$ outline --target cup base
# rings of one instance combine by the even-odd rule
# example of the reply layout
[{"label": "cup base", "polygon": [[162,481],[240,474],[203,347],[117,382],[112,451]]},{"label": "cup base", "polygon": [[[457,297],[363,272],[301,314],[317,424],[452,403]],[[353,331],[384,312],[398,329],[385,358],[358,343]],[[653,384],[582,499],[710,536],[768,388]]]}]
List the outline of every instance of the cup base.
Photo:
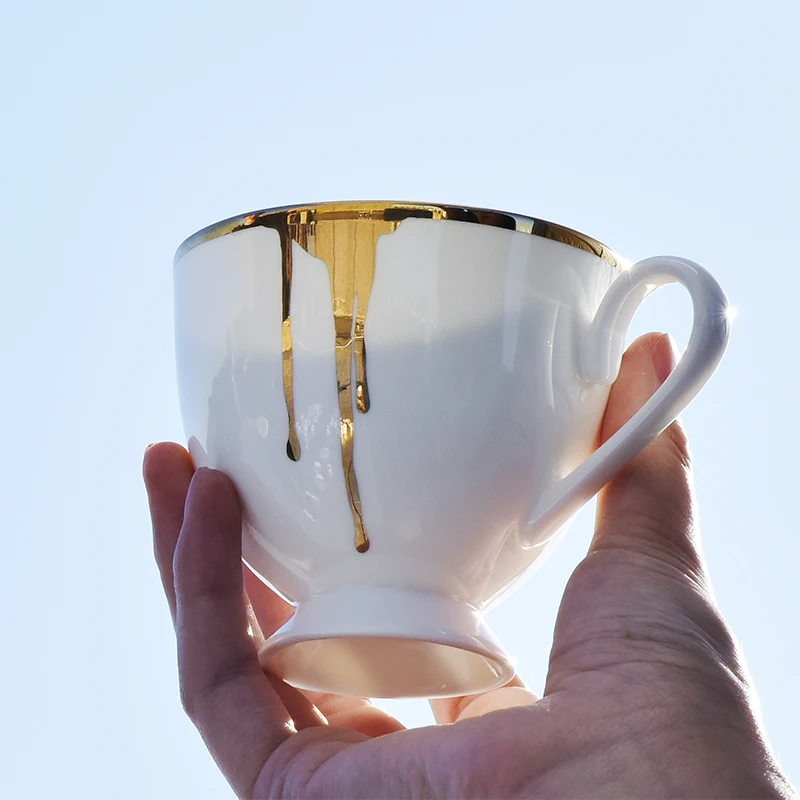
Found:
[{"label": "cup base", "polygon": [[265,643],[258,656],[264,668],[296,688],[352,696],[381,698],[416,697],[450,697],[487,691],[505,684],[515,674],[512,662],[477,611],[466,603],[447,596],[411,590],[380,588],[344,589],[318,594],[299,604],[293,617]]}]

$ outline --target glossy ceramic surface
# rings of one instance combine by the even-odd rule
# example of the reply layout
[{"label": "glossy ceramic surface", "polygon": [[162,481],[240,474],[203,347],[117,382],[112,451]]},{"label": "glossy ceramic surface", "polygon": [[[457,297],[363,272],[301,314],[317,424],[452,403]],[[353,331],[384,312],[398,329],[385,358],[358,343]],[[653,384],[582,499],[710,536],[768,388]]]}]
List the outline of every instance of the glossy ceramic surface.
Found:
[{"label": "glossy ceramic surface", "polygon": [[[625,271],[607,254],[524,231],[457,219],[407,217],[375,239],[373,278],[354,304],[369,301],[361,332],[369,390],[368,410],[359,407],[357,324],[343,336],[335,272],[302,242],[260,225],[229,225],[218,235],[194,237],[175,257],[177,371],[184,424],[195,464],[223,469],[236,482],[245,508],[244,553],[247,562],[298,609],[294,619],[264,647],[262,663],[292,684],[306,688],[375,696],[447,696],[486,689],[511,677],[511,661],[482,622],[481,612],[502,597],[544,553],[570,515],[676,417],[711,374],[727,343],[729,325],[725,295],[703,268],[679,258],[652,258]],[[656,396],[618,435],[593,455],[592,449],[634,310],[649,291],[672,280],[685,284],[695,305],[695,324],[686,355]],[[357,515],[369,540],[359,553],[354,537]],[[290,381],[287,385],[286,318],[291,317]],[[287,456],[291,419],[297,444],[297,461]],[[291,247],[291,294],[286,308],[287,247]]]}]

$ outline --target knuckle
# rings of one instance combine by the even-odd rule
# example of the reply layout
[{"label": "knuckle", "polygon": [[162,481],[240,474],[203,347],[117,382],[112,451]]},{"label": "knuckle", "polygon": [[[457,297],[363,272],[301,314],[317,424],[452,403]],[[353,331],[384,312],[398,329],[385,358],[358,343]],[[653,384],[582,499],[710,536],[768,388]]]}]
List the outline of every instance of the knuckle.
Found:
[{"label": "knuckle", "polygon": [[199,674],[185,668],[181,670],[180,687],[180,698],[182,707],[187,716],[195,723],[202,719],[217,705],[235,689],[238,683],[249,678],[253,672],[254,668],[249,659],[238,659],[231,661],[226,661]]},{"label": "knuckle", "polygon": [[680,421],[676,420],[665,430],[665,438],[677,461],[684,470],[691,470],[692,461],[688,438],[685,430]]}]

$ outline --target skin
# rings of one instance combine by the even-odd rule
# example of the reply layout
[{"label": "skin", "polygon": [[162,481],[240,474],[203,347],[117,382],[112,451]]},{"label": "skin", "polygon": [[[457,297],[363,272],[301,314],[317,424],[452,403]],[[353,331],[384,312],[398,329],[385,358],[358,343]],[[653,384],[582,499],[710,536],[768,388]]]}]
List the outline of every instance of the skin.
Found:
[{"label": "skin", "polygon": [[[289,617],[292,609],[241,565],[240,504],[232,483],[220,472],[194,468],[187,451],[166,442],[149,447],[143,464],[154,529],[156,558],[175,625],[183,705],[233,789],[242,798],[368,798],[391,797],[480,798],[520,797],[539,798],[794,798],[798,796],[780,771],[763,736],[754,695],[739,648],[716,604],[700,548],[686,436],[676,422],[627,467],[600,493],[594,542],[568,583],[559,612],[543,698],[536,697],[517,677],[505,687],[480,695],[431,702],[438,725],[411,730],[364,699],[302,693],[263,672],[257,660],[257,646]],[[600,436],[605,441],[645,402],[675,366],[669,337],[653,334],[638,340],[626,353],[618,379],[612,389]]]}]

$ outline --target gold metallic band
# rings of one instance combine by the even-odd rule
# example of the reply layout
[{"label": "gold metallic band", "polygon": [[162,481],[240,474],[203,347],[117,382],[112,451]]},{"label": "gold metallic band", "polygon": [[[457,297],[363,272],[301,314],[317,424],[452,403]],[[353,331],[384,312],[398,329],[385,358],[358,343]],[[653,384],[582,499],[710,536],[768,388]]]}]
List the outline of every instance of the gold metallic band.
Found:
[{"label": "gold metallic band", "polygon": [[176,261],[195,247],[207,241],[253,226],[276,227],[288,217],[304,222],[343,220],[370,220],[396,223],[408,218],[422,218],[459,221],[487,225],[530,234],[562,243],[591,253],[618,268],[622,268],[622,260],[614,250],[594,239],[571,229],[546,221],[507,212],[439,204],[383,201],[345,201],[272,208],[233,217],[213,224],[197,232],[182,243],[175,254]]}]

